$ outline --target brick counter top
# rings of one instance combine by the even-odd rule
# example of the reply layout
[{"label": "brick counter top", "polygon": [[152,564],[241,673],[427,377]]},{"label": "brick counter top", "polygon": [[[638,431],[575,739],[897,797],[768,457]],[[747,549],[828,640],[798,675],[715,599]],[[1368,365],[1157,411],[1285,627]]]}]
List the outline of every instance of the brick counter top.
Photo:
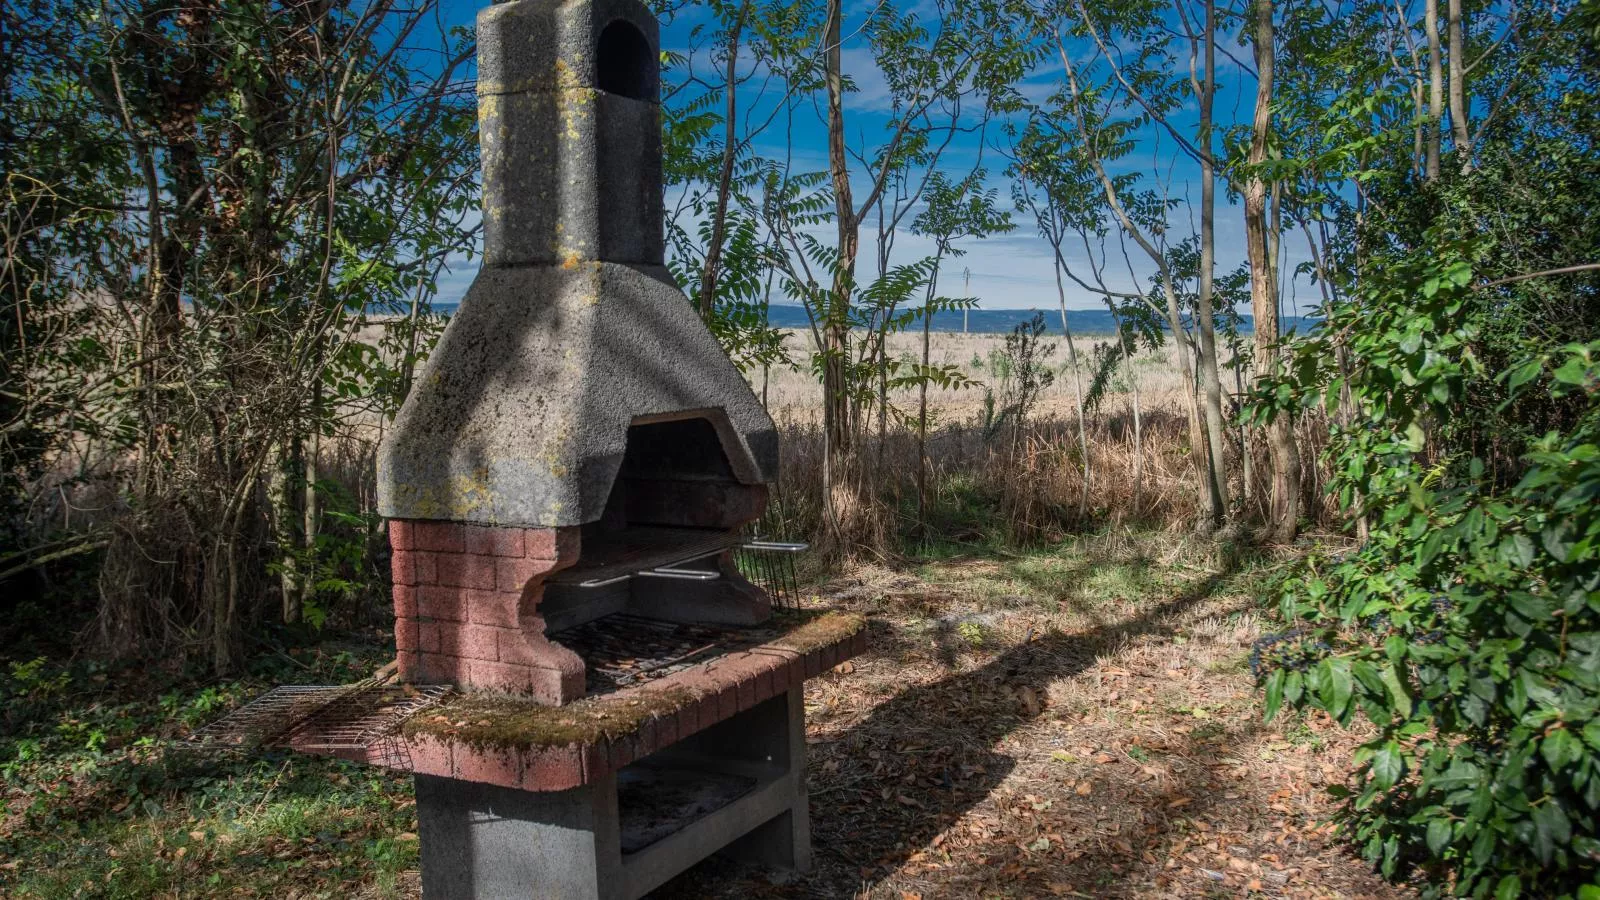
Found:
[{"label": "brick counter top", "polygon": [[486,694],[467,694],[425,711],[406,722],[397,739],[402,743],[399,754],[338,754],[359,761],[385,765],[418,773],[532,791],[556,791],[579,787],[750,708],[865,651],[867,635],[865,617],[851,613],[827,612],[810,616],[767,641],[727,653],[653,681],[558,706],[542,705],[524,698]]}]

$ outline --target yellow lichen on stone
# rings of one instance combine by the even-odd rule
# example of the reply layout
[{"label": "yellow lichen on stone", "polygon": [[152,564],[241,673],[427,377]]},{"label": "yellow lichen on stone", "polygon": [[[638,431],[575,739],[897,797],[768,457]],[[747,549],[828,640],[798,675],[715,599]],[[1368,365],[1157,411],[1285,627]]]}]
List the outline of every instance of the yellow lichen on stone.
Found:
[{"label": "yellow lichen on stone", "polygon": [[577,73],[562,59],[555,60],[555,77],[557,89],[563,91],[582,88],[582,85]]},{"label": "yellow lichen on stone", "polygon": [[462,519],[469,518],[472,513],[480,509],[492,509],[494,504],[493,495],[489,486],[490,476],[488,467],[477,467],[470,474],[454,476],[448,492],[450,498],[449,511],[452,518]]},{"label": "yellow lichen on stone", "polygon": [[557,88],[557,107],[565,138],[576,143],[584,137],[578,125],[592,116],[592,110],[598,93],[596,89],[574,86]]}]

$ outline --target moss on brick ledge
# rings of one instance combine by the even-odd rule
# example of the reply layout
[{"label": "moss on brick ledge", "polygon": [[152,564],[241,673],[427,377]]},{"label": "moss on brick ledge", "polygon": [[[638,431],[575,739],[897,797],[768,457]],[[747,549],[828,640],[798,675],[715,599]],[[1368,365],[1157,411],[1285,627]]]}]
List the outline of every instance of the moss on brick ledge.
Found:
[{"label": "moss on brick ledge", "polygon": [[866,627],[866,618],[858,613],[826,612],[788,631],[778,638],[767,641],[763,645],[784,649],[803,654],[851,638]]},{"label": "moss on brick ledge", "polygon": [[[524,697],[481,693],[465,694],[411,718],[401,727],[404,737],[426,737],[478,748],[534,749],[589,745],[636,732],[646,721],[675,714],[700,699],[698,695],[667,677],[659,681],[554,707],[542,705]],[[849,639],[866,627],[866,619],[857,613],[808,612],[779,614],[759,632],[767,639],[731,648],[730,653],[770,647],[802,655]]]}]

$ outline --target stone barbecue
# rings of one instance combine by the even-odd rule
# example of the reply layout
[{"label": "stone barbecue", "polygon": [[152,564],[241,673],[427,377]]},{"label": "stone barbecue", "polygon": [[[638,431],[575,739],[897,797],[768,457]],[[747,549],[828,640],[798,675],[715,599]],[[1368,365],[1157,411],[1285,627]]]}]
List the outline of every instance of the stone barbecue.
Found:
[{"label": "stone barbecue", "polygon": [[278,688],[212,737],[239,736],[414,772],[426,897],[635,898],[714,852],[804,870],[810,861],[802,683],[864,649],[864,622],[856,615],[777,608],[778,580],[751,578],[734,554],[797,549],[745,537],[766,509],[780,454],[774,424],[663,266],[658,24],[637,0],[518,0],[482,10],[478,20],[480,126],[484,190],[484,266],[449,323],[379,452],[379,503],[391,540],[398,680],[321,689]]}]

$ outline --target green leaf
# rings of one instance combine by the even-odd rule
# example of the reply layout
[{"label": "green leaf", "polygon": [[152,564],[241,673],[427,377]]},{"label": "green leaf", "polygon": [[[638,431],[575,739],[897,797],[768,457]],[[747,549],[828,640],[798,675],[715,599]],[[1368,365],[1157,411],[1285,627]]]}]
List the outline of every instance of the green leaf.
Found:
[{"label": "green leaf", "polygon": [[1372,694],[1384,695],[1386,690],[1378,669],[1371,661],[1363,659],[1353,660],[1350,666],[1351,672],[1366,691]]},{"label": "green leaf", "polygon": [[1344,719],[1350,707],[1350,702],[1353,691],[1353,681],[1348,661],[1343,659],[1329,660],[1329,672],[1327,692],[1332,702],[1329,712],[1340,720]]},{"label": "green leaf", "polygon": [[1272,672],[1268,678],[1265,688],[1265,721],[1271,722],[1278,712],[1282,703],[1284,682],[1287,673],[1282,668]]},{"label": "green leaf", "polygon": [[1521,532],[1510,535],[1501,545],[1502,558],[1509,563],[1519,568],[1526,569],[1532,564],[1534,553],[1534,545],[1530,536]]},{"label": "green leaf", "polygon": [[1541,542],[1547,553],[1556,560],[1563,563],[1567,562],[1573,543],[1571,537],[1571,527],[1570,523],[1563,521],[1547,527],[1540,532]]},{"label": "green leaf", "polygon": [[1419,424],[1413,421],[1405,427],[1406,447],[1413,452],[1421,452],[1426,445],[1426,437],[1425,433]]},{"label": "green leaf", "polygon": [[1570,763],[1583,757],[1583,749],[1577,738],[1565,726],[1551,731],[1541,742],[1540,752],[1552,769],[1562,769]]},{"label": "green leaf", "polygon": [[1600,751],[1600,718],[1592,718],[1584,727],[1582,733],[1584,739],[1593,750]]},{"label": "green leaf", "polygon": [[1529,594],[1522,591],[1512,591],[1507,596],[1507,601],[1518,614],[1532,622],[1540,622],[1551,618],[1553,613],[1553,604],[1545,598]]},{"label": "green leaf", "polygon": [[1571,838],[1570,822],[1554,797],[1547,797],[1545,802],[1532,808],[1532,817],[1535,828],[1534,850],[1541,863],[1548,864],[1553,857],[1556,846],[1567,844]]},{"label": "green leaf", "polygon": [[1544,361],[1541,356],[1527,361],[1511,370],[1508,380],[1508,387],[1511,393],[1515,394],[1520,387],[1538,377],[1542,371]]},{"label": "green leaf", "polygon": [[1495,893],[1496,900],[1516,900],[1521,896],[1522,890],[1520,878],[1515,873],[1502,878],[1497,885]]},{"label": "green leaf", "polygon": [[1374,753],[1371,765],[1372,774],[1379,788],[1385,790],[1394,786],[1404,774],[1405,765],[1402,753],[1397,743],[1393,741],[1388,741]]},{"label": "green leaf", "polygon": [[1580,358],[1570,358],[1552,374],[1556,381],[1563,384],[1579,386],[1583,385],[1587,380],[1589,372],[1589,366]]},{"label": "green leaf", "polygon": [[1429,821],[1426,833],[1426,842],[1429,849],[1435,856],[1441,855],[1445,848],[1449,846],[1453,832],[1452,822],[1448,819],[1440,817]]},{"label": "green leaf", "polygon": [[1409,718],[1412,713],[1412,701],[1394,667],[1392,664],[1381,669],[1381,678],[1384,684],[1388,689],[1392,705],[1401,718]]}]

